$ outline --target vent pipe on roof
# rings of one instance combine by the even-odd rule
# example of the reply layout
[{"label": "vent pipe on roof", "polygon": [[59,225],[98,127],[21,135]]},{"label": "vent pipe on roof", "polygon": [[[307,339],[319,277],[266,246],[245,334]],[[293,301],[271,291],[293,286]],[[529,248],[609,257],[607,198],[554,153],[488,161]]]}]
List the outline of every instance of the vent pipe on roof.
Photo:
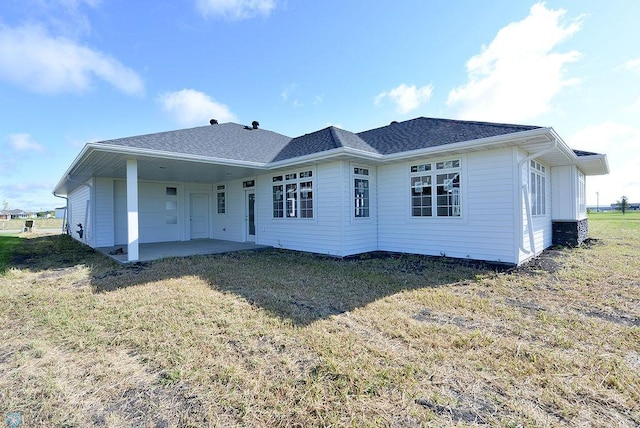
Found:
[{"label": "vent pipe on roof", "polygon": [[252,124],[252,128],[254,129],[258,129],[259,126],[259,122],[257,121],[253,121]]},{"label": "vent pipe on roof", "polygon": [[212,125],[217,125],[218,123],[218,121],[217,120],[212,118],[209,122],[211,126]]}]

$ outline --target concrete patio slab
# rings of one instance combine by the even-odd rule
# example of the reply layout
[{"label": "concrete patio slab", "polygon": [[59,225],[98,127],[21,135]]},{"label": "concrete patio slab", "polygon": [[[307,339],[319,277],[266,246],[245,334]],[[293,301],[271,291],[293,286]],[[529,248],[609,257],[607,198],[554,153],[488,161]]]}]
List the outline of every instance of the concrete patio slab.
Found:
[{"label": "concrete patio slab", "polygon": [[[200,240],[182,241],[139,244],[139,261],[150,261],[173,257],[186,257],[196,255],[204,255],[224,253],[240,251],[265,249],[270,247],[247,242],[238,242],[222,240],[206,239]],[[101,252],[119,262],[124,263],[129,263],[127,259],[127,245],[119,245],[119,246],[95,248]]]}]

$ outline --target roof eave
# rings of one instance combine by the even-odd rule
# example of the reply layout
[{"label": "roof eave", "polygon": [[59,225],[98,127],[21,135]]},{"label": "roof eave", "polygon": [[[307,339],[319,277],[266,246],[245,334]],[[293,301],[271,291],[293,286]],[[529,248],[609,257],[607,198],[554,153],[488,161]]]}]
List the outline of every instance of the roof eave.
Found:
[{"label": "roof eave", "polygon": [[67,169],[57,184],[52,192],[53,196],[58,196],[58,193],[65,194],[67,193],[61,193],[61,189],[65,184],[68,180],[71,173],[81,161],[86,154],[90,151],[93,145],[92,143],[87,143],[76,157],[71,164]]},{"label": "roof eave", "polygon": [[148,157],[160,159],[178,160],[226,166],[259,169],[266,169],[266,163],[249,161],[243,161],[230,159],[210,157],[146,149],[99,143],[87,143],[66,171],[55,187],[52,193],[55,195],[65,195],[69,193],[62,190],[73,175],[92,152],[105,152],[119,154],[123,156],[129,156],[133,158],[140,157]]},{"label": "roof eave", "polygon": [[581,171],[586,175],[591,176],[600,175],[604,175],[609,174],[610,171],[608,161],[606,154],[596,154],[594,155],[583,156],[579,156],[576,164]]}]

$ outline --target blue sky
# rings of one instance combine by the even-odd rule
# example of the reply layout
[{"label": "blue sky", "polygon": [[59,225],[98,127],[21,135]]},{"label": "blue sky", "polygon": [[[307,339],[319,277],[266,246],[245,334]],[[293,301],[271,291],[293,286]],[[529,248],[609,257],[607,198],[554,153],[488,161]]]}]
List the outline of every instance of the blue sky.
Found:
[{"label": "blue sky", "polygon": [[257,119],[263,127],[292,137],[333,125],[355,132],[421,116],[552,126],[571,147],[608,154],[612,174],[588,179],[588,204],[610,204],[623,195],[640,202],[640,26],[640,1],[557,0],[540,3],[522,1],[338,0],[176,0],[167,2],[118,0],[1,0],[0,17],[0,201],[7,201],[11,209],[40,210],[65,205],[50,192],[86,142],[208,124],[210,118],[247,124]]}]

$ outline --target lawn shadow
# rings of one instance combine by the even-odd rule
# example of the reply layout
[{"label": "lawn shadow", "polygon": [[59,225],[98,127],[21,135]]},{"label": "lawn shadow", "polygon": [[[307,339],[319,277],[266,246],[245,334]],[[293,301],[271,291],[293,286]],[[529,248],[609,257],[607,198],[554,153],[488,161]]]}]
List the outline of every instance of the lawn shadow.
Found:
[{"label": "lawn shadow", "polygon": [[354,258],[342,259],[286,250],[269,249],[258,251],[245,251],[223,254],[166,259],[157,261],[128,265],[94,275],[92,283],[96,292],[105,292],[144,283],[158,281],[170,278],[192,276],[202,279],[213,289],[238,296],[250,303],[265,310],[275,316],[301,326],[364,306],[377,300],[400,292],[429,287],[450,286],[474,280],[479,275],[484,275],[505,268],[481,262],[457,260],[448,258],[382,253],[369,254]]},{"label": "lawn shadow", "polygon": [[19,242],[13,248],[7,264],[7,269],[14,268],[27,269],[33,272],[39,272],[51,269],[62,269],[82,264],[94,266],[102,266],[107,269],[115,266],[114,262],[98,253],[90,247],[79,242],[68,235],[58,234],[50,235],[34,235],[15,237]]},{"label": "lawn shadow", "polygon": [[95,293],[103,293],[148,283],[191,276],[205,281],[212,289],[225,293],[231,293],[283,320],[288,320],[296,325],[307,325],[315,321],[362,307],[382,298],[402,292],[428,287],[451,286],[475,280],[478,275],[486,275],[499,270],[505,270],[504,266],[469,260],[378,252],[344,259],[286,250],[273,249],[168,259],[122,265],[65,235],[26,238],[13,254],[12,265],[33,271],[59,270],[79,265],[88,266],[91,270],[90,283]]}]

